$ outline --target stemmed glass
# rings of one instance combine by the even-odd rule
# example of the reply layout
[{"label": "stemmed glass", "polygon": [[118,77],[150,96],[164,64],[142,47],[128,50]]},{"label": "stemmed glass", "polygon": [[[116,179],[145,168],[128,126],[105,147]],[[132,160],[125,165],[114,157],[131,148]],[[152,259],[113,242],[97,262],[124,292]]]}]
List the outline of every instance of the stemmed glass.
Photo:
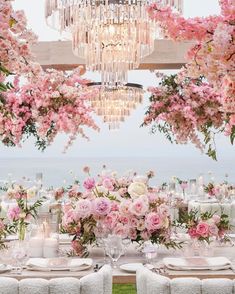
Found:
[{"label": "stemmed glass", "polygon": [[117,262],[122,254],[123,252],[123,245],[121,236],[115,235],[109,235],[105,242],[105,251],[112,261],[112,266],[113,268],[117,268]]},{"label": "stemmed glass", "polygon": [[157,257],[157,252],[156,248],[153,244],[149,243],[146,243],[144,247],[143,252],[145,255],[146,263],[151,265],[153,260],[153,259]]},{"label": "stemmed glass", "polygon": [[104,258],[104,263],[106,263],[106,256],[105,243],[106,239],[108,236],[108,230],[106,226],[101,222],[97,222],[96,227],[95,233],[97,245],[103,249],[104,255],[103,260]]},{"label": "stemmed glass", "polygon": [[122,239],[122,243],[124,247],[124,255],[126,253],[127,249],[131,243],[131,239],[127,237],[123,238]]},{"label": "stemmed glass", "polygon": [[16,274],[20,274],[22,273],[23,265],[27,259],[28,257],[28,250],[26,242],[22,241],[16,241],[12,247],[11,251],[12,259],[15,261],[16,265],[14,272]]}]

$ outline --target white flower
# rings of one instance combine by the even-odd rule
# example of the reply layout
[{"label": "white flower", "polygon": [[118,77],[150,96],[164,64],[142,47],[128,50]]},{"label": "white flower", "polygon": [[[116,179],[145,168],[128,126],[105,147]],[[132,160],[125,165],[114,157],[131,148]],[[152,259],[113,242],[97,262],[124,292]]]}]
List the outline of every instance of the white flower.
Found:
[{"label": "white flower", "polygon": [[146,194],[147,192],[147,187],[144,183],[140,182],[133,182],[133,184],[132,182],[128,188],[128,193],[130,194],[131,198],[137,198],[141,196]]},{"label": "white flower", "polygon": [[27,190],[27,199],[34,198],[36,196],[37,188],[34,186],[28,189]]}]

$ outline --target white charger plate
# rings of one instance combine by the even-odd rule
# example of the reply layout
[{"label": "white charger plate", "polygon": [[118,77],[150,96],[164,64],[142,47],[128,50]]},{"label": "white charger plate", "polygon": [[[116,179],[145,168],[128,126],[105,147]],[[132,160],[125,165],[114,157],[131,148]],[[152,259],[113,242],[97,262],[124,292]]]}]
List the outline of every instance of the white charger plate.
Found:
[{"label": "white charger plate", "polygon": [[[136,272],[139,268],[143,268],[144,266],[142,263],[126,263],[128,264],[124,264],[120,265],[120,269],[130,273],[136,273]],[[154,267],[154,266],[150,264],[149,264],[145,266],[148,268],[149,269],[155,268]]]},{"label": "white charger plate", "polygon": [[11,270],[13,268],[9,265],[3,264],[0,264],[0,274],[4,273]]}]

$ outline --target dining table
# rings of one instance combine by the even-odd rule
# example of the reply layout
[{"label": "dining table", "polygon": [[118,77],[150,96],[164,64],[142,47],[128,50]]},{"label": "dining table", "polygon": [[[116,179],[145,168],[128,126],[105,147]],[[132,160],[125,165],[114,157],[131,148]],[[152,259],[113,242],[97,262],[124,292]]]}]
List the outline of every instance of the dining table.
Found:
[{"label": "dining table", "polygon": [[[38,278],[49,279],[67,277],[81,278],[91,273],[95,272],[96,268],[110,262],[109,258],[105,256],[102,248],[92,247],[90,250],[89,258],[93,259],[93,264],[91,268],[80,271],[51,271],[43,270],[43,271],[23,269],[21,274],[14,273],[14,271],[11,271],[0,274],[0,276],[15,278],[19,280],[27,278]],[[200,279],[211,278],[222,278],[235,279],[235,247],[230,245],[218,246],[213,249],[214,253],[213,256],[220,256],[227,257],[231,262],[231,268],[227,269],[219,270],[173,270],[164,268],[164,275],[172,279],[182,277],[195,277]],[[121,269],[120,265],[132,263],[142,263],[144,266],[146,262],[145,257],[136,244],[131,244],[127,249],[124,255],[119,258],[117,268],[112,268],[113,280],[114,284],[136,284],[136,272],[128,272]],[[151,263],[153,270],[163,267],[162,259],[166,257],[181,257],[185,254],[185,249],[175,250],[171,249],[167,250],[163,248],[159,248],[157,256]]]}]

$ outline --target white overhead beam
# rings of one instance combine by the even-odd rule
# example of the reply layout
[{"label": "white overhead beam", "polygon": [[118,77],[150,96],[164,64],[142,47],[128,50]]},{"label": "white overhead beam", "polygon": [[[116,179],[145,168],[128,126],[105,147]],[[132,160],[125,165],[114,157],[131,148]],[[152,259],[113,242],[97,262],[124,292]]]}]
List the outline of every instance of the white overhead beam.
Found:
[{"label": "white overhead beam", "polygon": [[[191,42],[175,42],[168,40],[155,40],[155,49],[153,53],[142,60],[141,64],[139,69],[178,69],[182,67],[186,62],[185,57],[187,51],[193,43]],[[84,65],[84,59],[82,59],[73,55],[70,41],[52,41],[50,42],[40,42],[33,47],[33,51],[36,57],[36,60],[45,68],[54,68],[64,70],[69,70],[74,68],[80,65]]]}]

